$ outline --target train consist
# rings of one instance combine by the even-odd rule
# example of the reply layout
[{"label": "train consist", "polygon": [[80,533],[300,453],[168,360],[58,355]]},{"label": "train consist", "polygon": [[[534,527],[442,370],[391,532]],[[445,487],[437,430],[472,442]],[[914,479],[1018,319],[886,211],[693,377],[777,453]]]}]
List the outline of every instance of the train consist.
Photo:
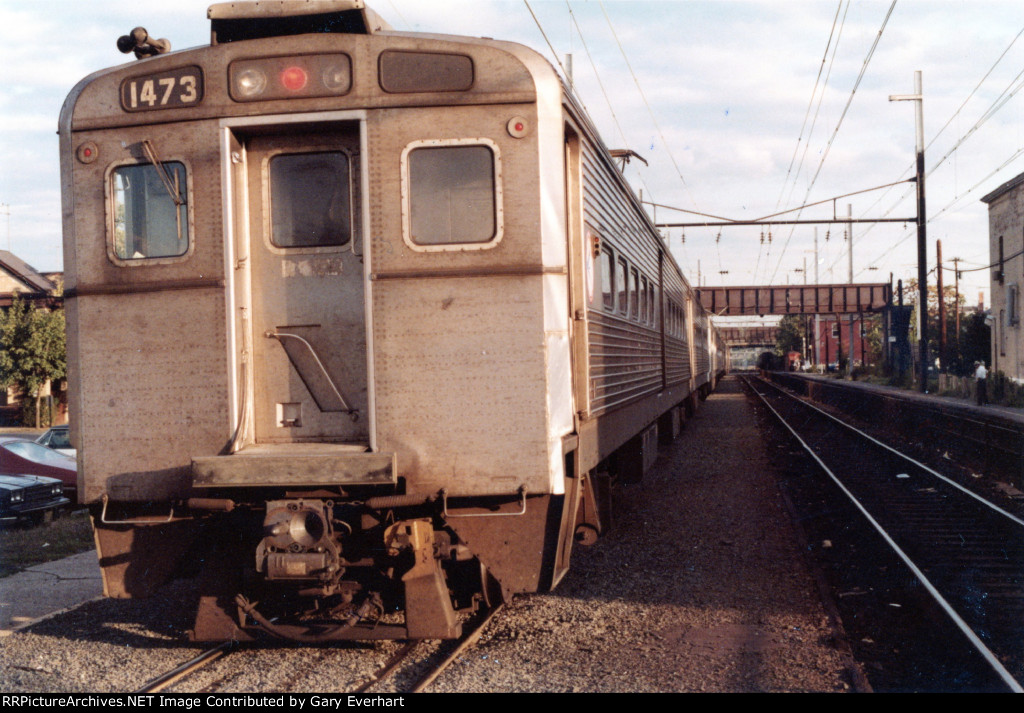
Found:
[{"label": "train consist", "polygon": [[607,524],[612,480],[639,481],[657,449],[727,370],[727,352],[691,288],[584,113],[547,60],[525,46],[486,39],[394,32],[359,0],[213,4],[211,45],[173,53],[139,27],[117,44],[142,60],[94,73],[76,86],[63,107],[60,126],[71,419],[79,469],[79,500],[91,506],[105,591],[109,597],[145,597],[181,571],[198,576],[194,640],[249,639],[264,635],[309,642],[345,639],[456,637],[459,613],[516,593],[549,590],[565,574],[574,542],[590,543]]}]

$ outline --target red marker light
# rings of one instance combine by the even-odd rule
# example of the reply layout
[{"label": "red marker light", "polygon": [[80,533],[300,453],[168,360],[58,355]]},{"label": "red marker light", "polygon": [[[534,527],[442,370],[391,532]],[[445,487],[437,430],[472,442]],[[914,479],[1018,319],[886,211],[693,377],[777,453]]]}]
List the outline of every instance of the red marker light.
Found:
[{"label": "red marker light", "polygon": [[289,91],[297,92],[305,88],[308,82],[308,78],[305,70],[297,66],[292,66],[285,69],[280,73],[279,78],[282,86]]}]

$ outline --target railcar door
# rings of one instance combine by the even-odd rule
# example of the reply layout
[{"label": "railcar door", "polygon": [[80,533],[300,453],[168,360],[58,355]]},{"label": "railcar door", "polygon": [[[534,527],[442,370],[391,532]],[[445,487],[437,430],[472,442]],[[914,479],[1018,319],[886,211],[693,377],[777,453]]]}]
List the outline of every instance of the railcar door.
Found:
[{"label": "railcar door", "polygon": [[255,444],[327,441],[364,444],[368,438],[367,349],[362,242],[360,237],[359,130],[355,124],[328,132],[254,135],[244,139],[248,212],[249,307],[251,311],[249,331],[252,356],[252,425]]}]

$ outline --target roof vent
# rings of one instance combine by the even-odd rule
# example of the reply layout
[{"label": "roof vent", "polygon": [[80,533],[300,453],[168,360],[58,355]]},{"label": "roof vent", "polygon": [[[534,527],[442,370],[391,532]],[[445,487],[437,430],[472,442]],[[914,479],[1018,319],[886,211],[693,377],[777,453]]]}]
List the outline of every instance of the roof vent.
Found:
[{"label": "roof vent", "polygon": [[319,33],[371,34],[393,29],[361,0],[259,0],[254,2],[225,2],[212,5],[208,10],[208,17],[211,21],[211,45],[262,38]]}]

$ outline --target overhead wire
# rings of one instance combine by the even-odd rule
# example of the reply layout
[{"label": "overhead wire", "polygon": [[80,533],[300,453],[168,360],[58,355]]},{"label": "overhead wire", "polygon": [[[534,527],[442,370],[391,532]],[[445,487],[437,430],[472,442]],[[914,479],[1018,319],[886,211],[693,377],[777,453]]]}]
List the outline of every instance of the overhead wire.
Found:
[{"label": "overhead wire", "polygon": [[[833,50],[831,62],[828,56],[834,36],[836,40],[835,46],[837,49],[842,33],[842,26],[839,27],[839,37],[835,37],[840,12],[844,1],[839,0],[827,43],[818,72],[796,144],[776,205],[776,210],[780,206],[797,156],[799,152],[804,133],[814,102],[824,69],[828,63],[828,69],[815,112],[811,128],[811,134],[813,134],[815,123],[820,112],[821,100],[827,87],[835,57],[835,50]],[[801,170],[798,166],[797,178]],[[845,14],[842,22],[845,26]],[[806,155],[806,146],[803,154]],[[846,7],[849,8],[849,0]]]},{"label": "overhead wire", "polygon": [[[1016,151],[1007,159],[968,190],[955,198],[942,209],[928,218],[926,223],[930,223],[967,197],[981,185],[1024,153],[1024,148]],[[1007,101],[1024,87],[1023,81],[1009,95],[1004,98],[1008,89],[1003,92],[969,131],[957,142],[956,147],[943,157],[943,161],[953,153],[973,131],[986,121],[1005,105]],[[914,235],[910,232],[877,257],[873,262],[878,262]],[[926,176],[930,176],[943,162],[939,161],[936,165],[926,172]],[[1010,84],[1011,87],[1024,74],[1023,70]],[[890,210],[895,209],[895,204]]]},{"label": "overhead wire", "polygon": [[[588,111],[585,103],[576,88],[572,74],[568,72],[561,59],[547,35],[539,19],[530,5],[529,0],[523,0],[549,48],[554,59],[561,70],[562,74],[573,93],[579,100],[585,111]],[[599,85],[607,103],[615,125],[625,142],[626,138],[604,86],[600,79],[600,75],[587,46],[581,30],[576,23],[577,31],[584,45],[585,50],[593,68]],[[570,14],[575,25],[575,19],[569,7]],[[639,179],[643,185],[642,175]],[[568,7],[568,0],[565,2]]]},{"label": "overhead wire", "polygon": [[[589,61],[596,80],[604,98],[613,122],[624,145],[628,147],[629,141],[620,123],[613,104],[601,78],[601,74],[591,53],[585,37],[568,0],[565,0],[567,11]],[[636,177],[649,196],[653,196],[653,193],[647,185],[642,173],[637,172]],[[574,92],[584,106],[585,110],[589,111],[578,91],[574,89]]]},{"label": "overhead wire", "polygon": [[[925,148],[926,152],[960,114],[995,69],[1002,61],[1024,33],[1023,27],[1015,36],[967,96],[941,127],[926,144]],[[885,199],[888,191],[879,196],[866,210],[865,214],[870,211]],[[911,162],[900,177],[908,175],[914,170],[915,163]],[[897,205],[908,197],[909,192],[905,192],[896,203],[886,214],[895,209]],[[870,232],[870,227],[863,232]]]},{"label": "overhead wire", "polygon": [[[949,210],[957,203],[963,200],[984,183],[1016,159],[1024,154],[1024,148],[1020,148],[996,168],[979,181],[967,191],[953,200],[939,211],[926,220],[926,224],[930,223],[944,213]],[[877,262],[889,254],[917,233],[912,231],[892,245],[872,262]]]},{"label": "overhead wire", "polygon": [[[804,145],[804,151],[800,153],[801,144],[814,101],[817,95],[818,101],[811,124],[810,135],[813,135],[821,107],[822,102],[828,83],[842,31],[842,25],[839,26],[839,36],[836,38],[836,31],[844,0],[839,0],[826,46],[807,108],[790,163],[777,200],[776,209],[781,206],[797,155],[801,156],[796,175],[793,180],[793,186],[790,190],[790,197],[800,174],[810,141],[810,137]],[[754,282],[761,267],[762,255],[767,260],[771,250],[771,243],[767,249],[769,254],[765,255],[765,242],[761,240],[754,271]],[[818,87],[827,63],[828,70],[819,96]],[[835,36],[835,45],[829,61],[829,49],[833,47],[833,40]],[[845,14],[842,21],[845,26]],[[847,10],[849,7],[849,0],[847,0]]]},{"label": "overhead wire", "polygon": [[628,140],[619,120],[592,55],[590,51],[584,35],[578,23],[568,0],[566,0],[566,6],[571,20],[581,41],[584,50],[594,72],[595,77],[609,110],[614,124],[618,132],[624,143],[628,144]]},{"label": "overhead wire", "polygon": [[547,44],[554,60],[558,65],[571,88],[574,88],[572,78],[570,74],[565,68],[559,55],[555,50],[543,27],[533,10],[528,0],[523,0],[527,8],[534,20],[543,38]]},{"label": "overhead wire", "polygon": [[[953,147],[937,162],[926,171],[926,178],[932,175],[950,156],[954,154],[969,137],[1006,104],[1008,100],[1018,93],[1024,84],[1019,84],[1007,97],[1007,93],[1024,73],[1017,74],[1009,84],[990,105],[970,129],[956,141]],[[1024,27],[1015,36],[959,106],[925,146],[926,151],[950,125],[997,67],[1024,33]],[[904,192],[890,208],[883,213],[883,217],[887,217],[891,213],[910,196],[911,190]],[[876,262],[908,239],[911,235],[907,235],[896,244],[892,246],[872,262]],[[884,199],[889,191],[885,191],[861,215],[865,215],[873,209]],[[858,237],[863,237],[877,226],[871,224],[861,232]],[[907,175],[914,169],[913,162],[901,175]],[[1016,154],[1001,165],[1000,170],[1020,154]],[[960,197],[966,197],[976,186]],[[953,206],[952,202],[940,214]],[[992,172],[983,181],[992,176]]]},{"label": "overhead wire", "polygon": [[[880,28],[862,64],[861,69],[838,121],[836,127],[828,141],[815,173],[808,188],[805,198],[805,202],[819,176],[830,151],[832,145],[841,127],[857,91],[894,10],[897,0],[893,0],[888,10]],[[784,243],[769,284],[773,284],[793,234],[792,230]]]},{"label": "overhead wire", "polygon": [[[943,269],[950,271],[955,271],[959,273],[968,272],[974,272],[992,269],[1000,265],[1000,261],[995,262],[985,266],[974,268],[950,268],[943,265]],[[1024,249],[1023,249],[1003,258],[1002,263],[1004,264],[1017,257],[1024,254]]]},{"label": "overhead wire", "polygon": [[[846,23],[846,19],[850,8],[850,0],[846,0],[846,7],[839,25],[839,30],[829,63],[824,87],[819,97],[811,127],[811,136],[813,134],[821,109],[825,93],[825,89],[828,85],[834,65],[839,46]],[[803,148],[793,183],[785,200],[788,202],[792,200],[792,192],[796,189],[797,181],[802,172],[802,168],[810,147],[810,138]],[[794,225],[789,231],[785,244],[787,247],[796,229]],[[813,181],[808,187],[804,203],[813,185]],[[770,255],[771,246],[769,243],[769,254],[766,258],[765,271],[768,267],[767,259]],[[840,0],[840,8],[842,4],[842,0]]]},{"label": "overhead wire", "polygon": [[[625,144],[628,145],[629,141],[620,123],[613,104],[606,89],[599,70],[587,43],[586,38],[579,24],[568,0],[565,3],[573,27],[574,27],[593,70],[595,78],[604,98],[616,129]],[[569,86],[585,111],[589,111],[575,84],[574,79],[563,63],[528,0],[523,0],[525,4]],[[612,26],[612,33],[646,105],[653,118],[653,113],[619,40]],[[675,162],[667,143],[661,135],[668,153],[684,186],[689,190]],[[650,197],[654,194],[647,185],[642,174],[638,172],[636,178]],[[605,17],[611,27],[607,13],[602,4]],[[685,242],[682,249],[686,253]]]},{"label": "overhead wire", "polygon": [[647,98],[634,71],[623,46],[617,34],[609,16],[603,0],[601,0],[600,5],[609,27],[643,101],[668,155],[677,175],[692,203],[696,207],[696,202],[674,156]]}]

